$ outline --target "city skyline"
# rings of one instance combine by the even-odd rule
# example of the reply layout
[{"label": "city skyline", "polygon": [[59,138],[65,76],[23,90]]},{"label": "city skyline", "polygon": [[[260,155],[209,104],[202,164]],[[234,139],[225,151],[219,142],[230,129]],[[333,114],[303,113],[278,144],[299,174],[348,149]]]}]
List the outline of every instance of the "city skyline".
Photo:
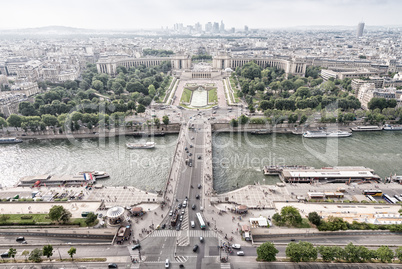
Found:
[{"label": "city skyline", "polygon": [[356,26],[359,21],[363,21],[368,25],[384,26],[393,25],[402,25],[402,20],[397,12],[402,9],[402,2],[394,0],[372,0],[368,1],[354,0],[329,1],[305,0],[298,1],[294,0],[280,1],[276,0],[245,2],[236,0],[231,2],[223,1],[207,1],[191,3],[181,0],[166,1],[154,0],[145,2],[121,0],[112,3],[108,1],[81,1],[73,0],[68,3],[43,0],[32,2],[24,0],[2,3],[3,14],[0,20],[1,29],[13,29],[43,27],[56,25],[61,26],[92,29],[158,29],[162,27],[171,29],[175,23],[182,23],[186,25],[193,25],[199,21],[203,26],[206,22],[224,21],[227,29],[234,27],[241,30],[246,24],[251,28],[267,29],[272,28],[287,28],[305,26]]}]

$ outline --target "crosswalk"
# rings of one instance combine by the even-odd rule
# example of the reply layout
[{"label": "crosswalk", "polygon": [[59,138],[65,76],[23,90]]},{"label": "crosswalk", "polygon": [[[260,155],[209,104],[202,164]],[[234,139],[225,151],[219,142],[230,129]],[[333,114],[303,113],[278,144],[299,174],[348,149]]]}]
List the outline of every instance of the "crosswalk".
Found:
[{"label": "crosswalk", "polygon": [[173,230],[155,230],[148,236],[153,237],[180,237],[184,236],[189,237],[201,237],[199,236],[208,237],[217,237],[217,235],[215,231],[205,230],[183,230],[179,231]]},{"label": "crosswalk", "polygon": [[180,263],[185,263],[188,259],[188,257],[184,256],[177,256],[176,255],[175,260]]},{"label": "crosswalk", "polygon": [[221,263],[221,269],[230,269],[231,267],[230,263]]},{"label": "crosswalk", "polygon": [[190,244],[190,240],[188,236],[185,234],[181,234],[177,239],[177,245],[180,246],[188,246]]}]

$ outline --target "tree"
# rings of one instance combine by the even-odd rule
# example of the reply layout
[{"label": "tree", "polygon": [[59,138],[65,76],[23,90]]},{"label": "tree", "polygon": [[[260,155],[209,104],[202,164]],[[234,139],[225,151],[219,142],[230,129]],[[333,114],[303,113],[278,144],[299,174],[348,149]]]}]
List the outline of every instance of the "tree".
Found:
[{"label": "tree", "polygon": [[42,251],[44,256],[46,256],[50,261],[50,258],[53,254],[53,249],[52,245],[48,244],[50,245],[47,245],[43,246],[43,250]]},{"label": "tree", "polygon": [[47,114],[45,114],[41,116],[43,123],[47,126],[54,126],[58,124],[58,120],[57,120],[56,116]]},{"label": "tree", "polygon": [[72,247],[68,250],[68,253],[73,260],[73,255],[77,254],[76,253],[76,248]]},{"label": "tree", "polygon": [[0,117],[0,128],[3,129],[3,127],[7,127],[7,121],[2,117]]},{"label": "tree", "polygon": [[242,125],[246,124],[249,120],[249,118],[243,114],[239,117],[239,118],[238,120],[241,125]]},{"label": "tree", "polygon": [[7,121],[8,125],[14,127],[18,130],[18,127],[21,127],[22,119],[22,117],[18,115],[15,114],[11,114],[7,119]]},{"label": "tree", "polygon": [[260,78],[261,78],[261,71],[262,71],[261,67],[254,62],[249,62],[242,66],[241,71],[241,76],[252,80],[257,77]]},{"label": "tree", "polygon": [[299,124],[302,124],[306,122],[308,118],[306,118],[308,117],[304,114],[303,113],[300,119]]},{"label": "tree", "polygon": [[321,222],[321,218],[318,214],[317,212],[310,212],[308,215],[308,220],[313,224],[317,226],[319,226]]},{"label": "tree", "polygon": [[266,242],[262,244],[257,248],[257,258],[258,260],[269,261],[275,261],[276,259],[276,255],[279,251],[275,248],[274,244],[270,242]]},{"label": "tree", "polygon": [[299,212],[295,207],[291,206],[286,206],[281,209],[281,216],[283,221],[289,225],[294,226],[296,226],[302,223],[302,218]]},{"label": "tree", "polygon": [[30,254],[28,259],[31,261],[38,263],[42,261],[41,255],[42,257],[43,255],[42,250],[38,248],[34,248],[36,249],[32,250]]},{"label": "tree", "polygon": [[145,107],[141,104],[139,104],[137,108],[137,112],[140,113],[146,112],[145,111]]},{"label": "tree", "polygon": [[96,90],[98,91],[103,89],[104,85],[102,81],[98,80],[94,80],[92,83],[92,87]]},{"label": "tree", "polygon": [[163,123],[166,125],[170,124],[169,123],[169,117],[166,115],[165,114],[162,118]]},{"label": "tree", "polygon": [[49,216],[51,220],[61,222],[59,221],[66,222],[70,219],[71,215],[71,213],[66,209],[62,206],[54,206],[50,209],[49,214]]},{"label": "tree", "polygon": [[37,112],[33,104],[27,101],[25,101],[20,103],[19,104],[18,108],[19,113],[20,113],[25,116],[33,116],[37,115]]},{"label": "tree", "polygon": [[28,258],[27,256],[29,255],[29,252],[30,254],[29,250],[25,250],[22,252],[22,255],[26,256],[25,257],[26,262]]},{"label": "tree", "polygon": [[302,242],[296,243],[292,242],[288,244],[288,245],[285,252],[286,252],[286,256],[289,257],[292,262],[298,262],[302,261],[306,262],[309,261],[313,261],[317,259],[317,250],[311,243],[307,242]]},{"label": "tree", "polygon": [[15,261],[15,256],[17,252],[15,248],[10,248],[8,252],[9,256],[11,256]]},{"label": "tree", "polygon": [[392,262],[394,255],[393,251],[387,246],[382,246],[376,250],[376,255],[378,259],[380,259],[381,262]]},{"label": "tree", "polygon": [[90,226],[94,224],[97,219],[97,216],[92,212],[90,212],[87,216],[85,220],[85,223],[88,225],[86,226]]},{"label": "tree", "polygon": [[398,247],[395,251],[395,255],[401,262],[402,260],[402,246]]},{"label": "tree", "polygon": [[232,127],[238,127],[238,120],[234,119],[231,119],[230,124]]},{"label": "tree", "polygon": [[336,252],[334,250],[332,246],[319,246],[317,248],[323,260],[327,262],[334,261],[336,256]]}]

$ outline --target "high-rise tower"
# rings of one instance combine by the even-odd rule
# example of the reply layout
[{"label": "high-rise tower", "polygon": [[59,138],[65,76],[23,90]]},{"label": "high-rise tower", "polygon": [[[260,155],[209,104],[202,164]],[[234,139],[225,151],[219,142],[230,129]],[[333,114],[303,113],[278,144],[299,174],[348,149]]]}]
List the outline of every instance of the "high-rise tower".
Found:
[{"label": "high-rise tower", "polygon": [[365,24],[364,22],[360,22],[357,27],[357,37],[362,37],[363,35],[364,28]]}]

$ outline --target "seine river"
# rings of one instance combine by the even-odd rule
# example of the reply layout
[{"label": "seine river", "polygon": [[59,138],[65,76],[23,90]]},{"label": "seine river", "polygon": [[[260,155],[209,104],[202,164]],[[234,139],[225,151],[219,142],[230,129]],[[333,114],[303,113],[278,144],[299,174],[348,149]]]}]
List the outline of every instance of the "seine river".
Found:
[{"label": "seine river", "polygon": [[214,139],[213,156],[214,188],[219,192],[225,192],[250,184],[271,184],[279,181],[279,177],[271,176],[264,176],[261,169],[265,165],[304,165],[319,168],[329,166],[365,166],[373,169],[382,179],[394,173],[402,175],[402,132],[381,132],[355,133],[350,137],[338,139],[306,139],[299,135],[285,134],[253,135],[249,134],[215,134]]},{"label": "seine river", "polygon": [[[12,145],[0,145],[0,183],[4,186],[11,186],[17,183],[20,178],[24,176],[48,174],[59,175],[74,175],[81,171],[104,171],[110,174],[111,178],[99,180],[99,184],[114,186],[122,186],[129,185],[150,191],[157,191],[163,189],[168,175],[177,139],[177,135],[168,135],[163,137],[145,138],[124,137],[124,136],[102,139],[57,140],[24,141],[23,143]],[[153,149],[137,149],[131,150],[126,148],[125,143],[144,143],[148,141],[154,141],[157,146]]]},{"label": "seine river", "polygon": [[[275,177],[263,176],[262,169],[264,165],[302,165],[313,166],[317,168],[328,166],[364,166],[372,168],[383,178],[395,173],[402,175],[402,132],[384,132],[354,133],[351,137],[339,139],[306,139],[296,135],[274,134],[257,136],[248,134],[214,134],[213,161],[214,179],[214,188],[219,192],[223,192],[257,182],[261,184],[269,184],[276,183],[279,179]],[[73,141],[65,140],[52,140],[30,141],[14,145],[0,145],[0,185],[5,186],[14,186],[21,177],[32,175],[51,174],[61,175],[66,174],[76,174],[81,171],[92,170],[105,171],[112,175],[110,179],[99,180],[98,183],[110,186],[122,186],[129,185],[150,191],[163,190],[169,171],[178,136],[172,135],[163,137],[147,138],[119,137],[107,139],[82,139]],[[124,145],[129,142],[141,143],[147,141],[156,141],[156,149],[148,150],[130,150]]]}]

